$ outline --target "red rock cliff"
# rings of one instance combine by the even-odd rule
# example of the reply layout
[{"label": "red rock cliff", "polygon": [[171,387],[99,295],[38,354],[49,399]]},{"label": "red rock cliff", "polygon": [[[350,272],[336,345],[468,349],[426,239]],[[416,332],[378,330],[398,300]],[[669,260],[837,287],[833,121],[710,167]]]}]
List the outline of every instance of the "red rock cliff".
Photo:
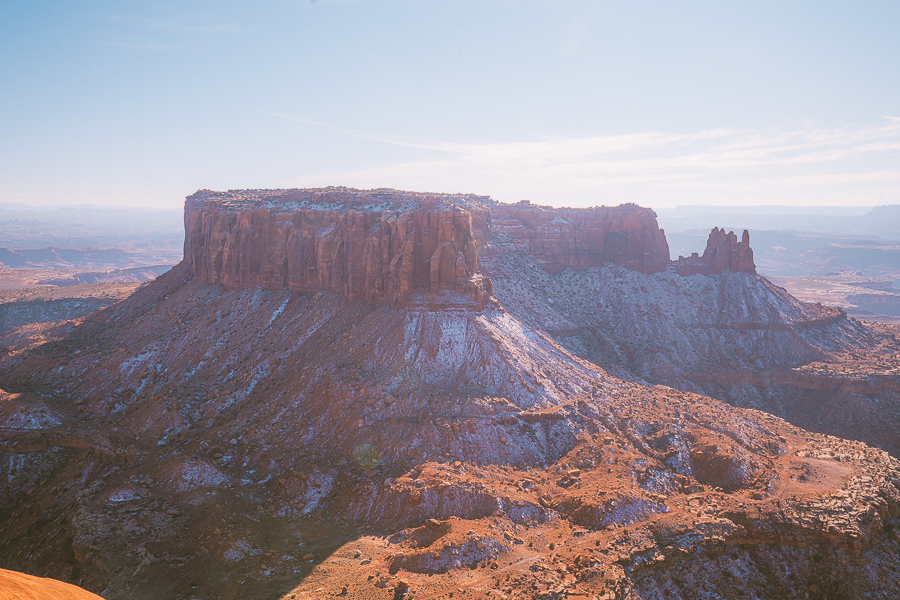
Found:
[{"label": "red rock cliff", "polygon": [[646,273],[664,271],[669,261],[669,251],[664,232],[658,227],[655,214],[652,210],[629,204],[613,207],[600,207],[581,209],[565,208],[557,209],[533,205],[526,201],[511,205],[498,205],[492,209],[492,243],[499,248],[512,249],[533,254],[547,272],[556,273],[568,268],[579,270],[595,267],[607,262]]},{"label": "red rock cliff", "polygon": [[[406,303],[416,291],[452,290],[483,303],[491,294],[491,281],[480,272],[480,253],[523,252],[534,255],[543,269],[553,274],[568,268],[582,270],[610,263],[646,273],[663,271],[670,265],[667,241],[653,211],[631,204],[581,209],[543,207],[524,202],[511,205],[497,203],[484,196],[416,193],[384,189],[364,191],[340,187],[306,190],[255,190],[220,192],[201,191],[187,198],[185,214],[185,258],[199,279],[233,289],[249,286],[291,290],[333,289],[353,301]],[[714,229],[703,257],[694,256],[673,261],[677,273],[718,273],[725,270],[755,272],[747,232],[740,243],[733,233]]]},{"label": "red rock cliff", "polygon": [[744,230],[740,243],[735,233],[731,232],[726,233],[724,229],[714,228],[709,235],[707,246],[701,258],[695,253],[686,258],[680,256],[673,264],[677,273],[684,275],[699,273],[708,275],[726,271],[756,273],[756,269],[749,241],[749,232]]},{"label": "red rock cliff", "polygon": [[472,216],[465,206],[478,210],[487,199],[475,196],[443,196],[376,190],[365,192],[343,188],[329,188],[318,190],[254,191],[221,193],[202,191],[187,198],[185,214],[185,257],[199,279],[234,289],[252,285],[270,289],[332,289],[352,300],[398,303],[408,301],[415,290],[454,290],[483,303],[490,295],[490,281],[480,275],[476,236],[472,228]]}]

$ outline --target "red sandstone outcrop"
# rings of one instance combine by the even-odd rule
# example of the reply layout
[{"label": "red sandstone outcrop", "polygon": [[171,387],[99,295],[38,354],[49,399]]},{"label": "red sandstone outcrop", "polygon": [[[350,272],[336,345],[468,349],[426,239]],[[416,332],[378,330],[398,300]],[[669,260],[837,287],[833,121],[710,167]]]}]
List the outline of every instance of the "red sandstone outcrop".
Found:
[{"label": "red sandstone outcrop", "polygon": [[696,252],[689,257],[679,256],[678,260],[672,261],[676,272],[681,275],[688,275],[699,273],[707,275],[719,273],[726,271],[756,273],[756,268],[753,259],[753,253],[749,243],[749,232],[744,230],[741,241],[737,242],[737,237],[734,232],[726,233],[724,229],[714,228],[710,233],[707,246],[701,258]]},{"label": "red sandstone outcrop", "polygon": [[533,255],[544,270],[553,274],[569,268],[580,271],[610,263],[647,274],[664,271],[672,264],[679,275],[712,274],[728,271],[756,273],[747,231],[739,243],[734,233],[713,229],[705,253],[671,261],[664,231],[658,227],[654,211],[631,204],[580,209],[543,207],[525,201],[510,205],[497,203],[484,196],[456,194],[425,194],[384,189],[363,191],[343,187],[302,190],[201,191],[187,198],[185,214],[185,259],[201,280],[234,289],[255,285],[266,289],[335,290],[348,299],[397,305],[408,301],[416,291],[452,290],[483,303],[491,294],[491,281],[480,272],[480,257],[511,251]]},{"label": "red sandstone outcrop", "polygon": [[491,295],[490,281],[481,276],[472,215],[464,206],[479,208],[487,199],[475,196],[442,196],[377,190],[365,193],[339,187],[320,190],[304,190],[221,193],[202,191],[187,198],[185,216],[185,258],[201,280],[234,289],[255,285],[270,290],[286,288],[296,291],[312,288],[335,290],[348,299],[397,304],[408,301],[415,290],[453,290],[482,303]]},{"label": "red sandstone outcrop", "polygon": [[308,190],[258,190],[221,192],[201,191],[187,198],[185,214],[185,259],[201,280],[234,289],[249,286],[300,291],[308,289],[332,289],[349,299],[398,304],[408,301],[416,290],[453,290],[482,303],[491,295],[491,283],[479,272],[479,252],[489,251],[492,240],[512,241],[512,250],[533,254],[548,272],[555,273],[568,268],[583,270],[608,262],[645,273],[663,271],[668,263],[668,245],[652,211],[632,204],[584,209],[556,209],[523,203],[503,206],[483,196],[422,194],[389,190],[360,191],[343,187]]},{"label": "red sandstone outcrop", "polygon": [[534,255],[547,272],[556,273],[568,268],[582,270],[610,263],[645,273],[664,271],[669,261],[669,251],[664,232],[658,227],[655,212],[630,203],[615,207],[598,207],[582,209],[563,208],[559,209],[533,205],[526,201],[511,205],[500,204],[493,207],[491,226],[493,237],[500,243],[508,242],[515,250]]}]

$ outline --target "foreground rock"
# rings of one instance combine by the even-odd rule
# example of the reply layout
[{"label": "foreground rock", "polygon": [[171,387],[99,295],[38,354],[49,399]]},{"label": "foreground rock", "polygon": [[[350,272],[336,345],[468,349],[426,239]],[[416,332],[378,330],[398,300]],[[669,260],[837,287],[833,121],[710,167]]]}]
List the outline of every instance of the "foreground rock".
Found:
[{"label": "foreground rock", "polygon": [[[900,586],[897,526],[900,515],[900,463],[885,452],[854,442],[803,431],[769,414],[729,406],[697,393],[618,378],[564,348],[541,327],[501,301],[439,276],[432,288],[433,259],[415,250],[374,263],[357,289],[332,267],[320,288],[287,282],[249,285],[279,261],[258,249],[294,227],[268,237],[276,220],[254,211],[284,211],[280,199],[246,192],[246,211],[226,197],[188,220],[189,224],[234,219],[220,236],[190,235],[191,258],[130,297],[70,329],[41,330],[38,343],[22,333],[0,363],[0,416],[16,427],[0,430],[0,562],[16,569],[39,565],[42,573],[78,583],[109,598],[446,597],[532,597],[679,598],[732,597],[737,589],[759,598],[891,597]],[[480,254],[467,261],[465,247],[481,252],[489,215],[462,201],[405,195],[380,199],[413,215],[408,241],[436,235],[433,223],[471,224],[471,247],[462,233],[446,242],[463,254],[466,281],[486,283]],[[562,278],[609,268],[618,277],[676,278],[676,274],[618,265],[550,273],[546,255],[520,274]],[[370,296],[409,255],[415,258],[408,296]],[[527,250],[505,250],[499,242],[487,249],[493,277],[511,282],[507,259],[532,260]],[[352,266],[355,254],[342,241],[316,257],[333,256]],[[372,241],[387,227],[383,214],[363,229]],[[214,249],[245,248],[207,261],[206,238]],[[344,206],[332,207],[332,223],[355,219]],[[311,236],[316,249],[335,231],[325,227]],[[744,273],[720,275],[735,287]]]},{"label": "foreground rock", "polygon": [[101,597],[72,585],[52,579],[36,577],[13,571],[0,569],[0,600],[100,600]]}]

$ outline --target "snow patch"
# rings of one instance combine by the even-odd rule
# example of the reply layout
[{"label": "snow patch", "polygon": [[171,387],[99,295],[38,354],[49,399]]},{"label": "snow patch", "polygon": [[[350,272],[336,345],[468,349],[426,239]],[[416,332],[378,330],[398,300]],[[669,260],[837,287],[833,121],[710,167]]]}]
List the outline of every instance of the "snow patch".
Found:
[{"label": "snow patch", "polygon": [[273,322],[283,313],[290,301],[290,296],[283,301],[283,302],[279,308],[275,311],[273,313],[267,324],[267,327],[272,325]]},{"label": "snow patch", "polygon": [[111,493],[108,498],[110,502],[115,503],[124,502],[141,498],[142,494],[137,490],[133,488],[122,488]]},{"label": "snow patch", "polygon": [[192,460],[188,460],[176,468],[173,474],[172,481],[176,490],[180,492],[188,491],[200,488],[215,487],[222,485],[228,482],[228,477],[210,464],[200,461]]},{"label": "snow patch", "polygon": [[253,554],[253,549],[247,541],[243,540],[238,540],[232,544],[230,548],[223,555],[225,559],[231,562],[238,562],[248,556]]}]

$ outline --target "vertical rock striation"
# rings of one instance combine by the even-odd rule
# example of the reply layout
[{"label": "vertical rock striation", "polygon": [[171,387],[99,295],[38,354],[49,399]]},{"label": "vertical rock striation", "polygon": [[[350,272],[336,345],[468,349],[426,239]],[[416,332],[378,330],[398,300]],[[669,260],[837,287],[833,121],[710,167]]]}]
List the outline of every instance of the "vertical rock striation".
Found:
[{"label": "vertical rock striation", "polygon": [[187,199],[185,217],[185,258],[201,280],[234,289],[249,286],[290,290],[332,289],[353,301],[404,303],[418,290],[436,292],[449,289],[483,303],[491,295],[490,281],[481,275],[471,214],[464,206],[483,199],[464,195],[447,202],[447,197],[405,193],[385,194],[330,188],[315,190],[216,193],[200,191]]},{"label": "vertical rock striation", "polygon": [[384,189],[363,191],[345,187],[301,190],[200,191],[187,198],[185,214],[185,260],[200,280],[234,289],[253,285],[272,290],[287,288],[295,291],[334,290],[352,301],[399,304],[409,301],[416,292],[454,291],[483,304],[492,294],[491,280],[481,272],[481,259],[512,251],[533,256],[544,271],[553,274],[569,269],[581,271],[610,263],[647,274],[663,271],[672,266],[679,275],[719,273],[728,270],[756,273],[746,231],[740,243],[734,234],[714,228],[704,255],[671,261],[664,231],[658,227],[654,211],[631,204],[580,209],[540,207],[525,201],[510,205],[497,203],[484,196],[453,194],[425,194]]},{"label": "vertical rock striation", "polygon": [[563,208],[557,209],[533,205],[525,201],[511,205],[497,205],[492,212],[492,228],[494,237],[499,244],[506,244],[519,251],[534,255],[545,270],[551,273],[557,273],[567,268],[582,270],[611,263],[645,273],[664,271],[669,261],[669,251],[664,231],[658,227],[655,214],[652,210],[628,203],[615,207],[598,207],[582,209]]}]

